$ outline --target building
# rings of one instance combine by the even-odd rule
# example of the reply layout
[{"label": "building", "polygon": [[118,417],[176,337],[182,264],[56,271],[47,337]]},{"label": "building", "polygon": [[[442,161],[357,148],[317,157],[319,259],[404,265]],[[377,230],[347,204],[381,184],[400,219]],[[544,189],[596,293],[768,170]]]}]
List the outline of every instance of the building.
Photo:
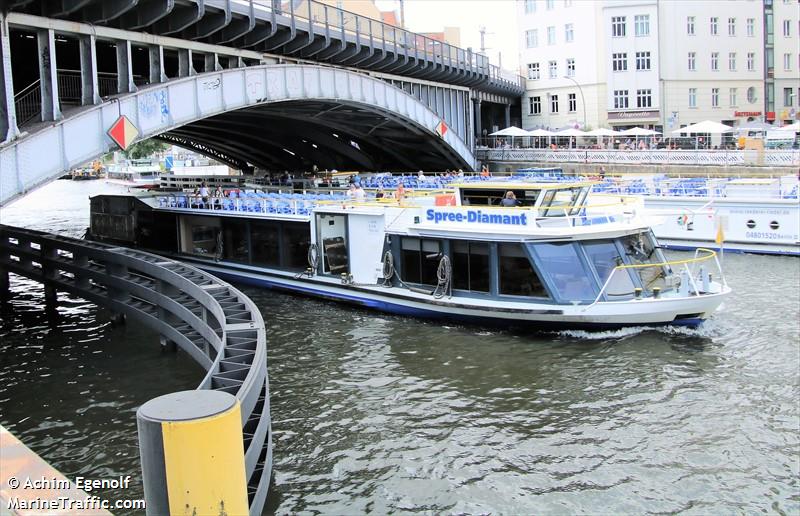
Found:
[{"label": "building", "polygon": [[[608,127],[623,129],[634,126],[652,127],[665,133],[704,120],[714,120],[733,125],[753,120],[788,119],[796,116],[800,94],[798,80],[798,22],[800,7],[797,0],[698,0],[690,2],[654,0],[603,0],[581,3],[570,0],[523,0],[518,3],[520,29],[521,63],[528,78],[527,91],[523,100],[523,128]],[[769,35],[773,17],[774,37]]]},{"label": "building", "polygon": [[777,125],[798,119],[800,108],[800,3],[796,0],[775,0],[771,2],[765,1],[764,23],[765,39],[765,59],[767,66],[765,73],[765,97],[764,110],[768,121],[774,120]]},{"label": "building", "polygon": [[457,47],[461,47],[461,33],[459,27],[444,26],[442,31],[438,32],[422,32],[420,34],[429,38],[449,44]]}]

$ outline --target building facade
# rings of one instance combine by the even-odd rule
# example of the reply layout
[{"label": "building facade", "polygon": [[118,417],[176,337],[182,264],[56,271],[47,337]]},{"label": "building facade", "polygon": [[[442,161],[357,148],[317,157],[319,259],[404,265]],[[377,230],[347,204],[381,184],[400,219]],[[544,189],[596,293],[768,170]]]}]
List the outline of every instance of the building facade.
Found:
[{"label": "building facade", "polygon": [[[706,119],[734,125],[754,120],[789,120],[797,116],[800,91],[798,44],[800,5],[797,0],[696,0],[690,1],[638,0],[599,0],[595,2],[574,2],[570,0],[523,0],[518,3],[522,68],[528,77],[527,90],[523,103],[523,127],[527,129],[574,126],[626,128],[637,126],[654,128],[667,134],[677,129]],[[561,99],[581,90],[586,101],[568,105],[565,113]],[[558,98],[558,106],[552,103],[553,96]],[[587,109],[584,118],[581,103]]]}]

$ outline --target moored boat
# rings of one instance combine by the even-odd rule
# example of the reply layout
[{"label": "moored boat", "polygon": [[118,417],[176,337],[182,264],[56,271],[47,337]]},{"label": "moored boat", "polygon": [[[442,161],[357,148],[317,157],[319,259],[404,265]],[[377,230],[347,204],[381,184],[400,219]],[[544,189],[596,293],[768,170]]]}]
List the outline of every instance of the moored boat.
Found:
[{"label": "moored boat", "polygon": [[[508,183],[484,181],[452,184],[452,189],[392,199],[371,199],[357,203],[340,194],[270,194],[262,192],[233,192],[225,198],[205,200],[184,195],[93,196],[90,238],[153,250],[194,264],[232,281],[274,288],[351,303],[388,312],[430,318],[543,329],[564,328],[610,328],[634,325],[697,325],[713,313],[729,291],[714,251],[702,250],[687,260],[667,261],[636,204],[618,202],[607,204],[587,201],[591,183]],[[515,206],[505,206],[504,198],[516,196]]]}]

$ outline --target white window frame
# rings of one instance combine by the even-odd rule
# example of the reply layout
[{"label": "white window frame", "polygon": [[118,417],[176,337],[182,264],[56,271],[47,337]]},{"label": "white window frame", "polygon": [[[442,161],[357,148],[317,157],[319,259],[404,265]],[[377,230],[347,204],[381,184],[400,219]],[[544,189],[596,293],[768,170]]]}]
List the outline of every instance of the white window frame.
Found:
[{"label": "white window frame", "polygon": [[538,29],[531,29],[526,31],[525,32],[526,44],[526,48],[538,48]]},{"label": "white window frame", "polygon": [[546,8],[547,10],[551,10],[554,9],[555,5],[555,0],[545,0],[546,2]]},{"label": "white window frame", "polygon": [[547,42],[548,46],[551,46],[556,45],[557,40],[556,35],[556,30],[555,26],[548,26],[547,29]]},{"label": "white window frame", "polygon": [[637,108],[639,109],[652,107],[652,89],[642,89],[636,91],[637,99]]},{"label": "white window frame", "polygon": [[542,115],[541,102],[541,96],[530,96],[529,99],[529,115],[538,116]]},{"label": "white window frame", "polygon": [[729,52],[729,71],[736,71],[736,67],[737,63],[736,64],[737,53],[735,52]]},{"label": "white window frame", "polygon": [[636,68],[637,71],[651,71],[651,53],[652,52],[648,51],[635,52]]},{"label": "white window frame", "polygon": [[786,37],[791,37],[791,20],[787,19],[783,21],[783,36]]},{"label": "white window frame", "polygon": [[753,52],[748,52],[747,57],[747,71],[755,71],[755,53]]},{"label": "white window frame", "polygon": [[575,93],[569,93],[568,96],[568,112],[571,113],[575,113],[577,110],[577,94]]},{"label": "white window frame", "polygon": [[538,80],[541,78],[540,71],[540,62],[534,63],[528,63],[528,79],[533,80]]},{"label": "white window frame", "polygon": [[[753,104],[757,102],[758,101],[757,94],[755,87],[748,87],[746,94],[748,103]],[[751,94],[752,91],[752,96]]]},{"label": "white window frame", "polygon": [[550,113],[553,114],[558,114],[559,112],[559,105],[558,96],[556,93],[555,95],[551,95],[550,100]]},{"label": "white window frame", "polygon": [[792,55],[791,53],[784,53],[784,71],[791,71],[791,67]]},{"label": "white window frame", "polygon": [[711,71],[719,71],[719,52],[712,52],[711,55]]},{"label": "white window frame", "polygon": [[688,52],[687,59],[687,66],[689,71],[696,71],[696,52]]},{"label": "white window frame", "polygon": [[625,72],[628,70],[627,65],[627,53],[612,53],[612,71],[617,72]]},{"label": "white window frame", "polygon": [[697,106],[697,89],[695,88],[689,88],[688,91],[688,107],[691,108],[696,108]]},{"label": "white window frame", "polygon": [[614,90],[613,97],[614,109],[629,109],[629,90]]},{"label": "white window frame", "polygon": [[575,77],[576,68],[575,63],[575,58],[567,58],[566,61],[566,73],[567,77]]},{"label": "white window frame", "polygon": [[719,103],[720,89],[718,88],[712,88],[711,91],[711,107],[714,108],[720,108]]},{"label": "white window frame", "polygon": [[686,24],[687,34],[687,35],[692,36],[696,35],[695,24],[696,20],[695,16],[687,16]]},{"label": "white window frame", "polygon": [[794,95],[793,88],[789,87],[789,88],[783,87],[783,103],[784,107],[793,107],[794,104],[793,99]]},{"label": "white window frame", "polygon": [[524,5],[524,10],[525,14],[531,14],[536,12],[536,1],[538,0],[525,0]]},{"label": "white window frame", "polygon": [[718,17],[710,17],[710,35],[714,36],[718,35]]},{"label": "white window frame", "polygon": [[749,37],[754,37],[755,35],[755,19],[753,18],[747,18],[746,21],[746,35]]},{"label": "white window frame", "polygon": [[618,38],[622,37],[626,37],[626,16],[617,16],[611,18],[612,30],[612,37],[616,37]]},{"label": "white window frame", "polygon": [[649,15],[634,15],[635,35],[637,37],[646,37],[650,35]]},{"label": "white window frame", "polygon": [[728,20],[728,35],[732,37],[736,35],[736,18],[734,17],[729,17]]},{"label": "white window frame", "polygon": [[573,42],[574,40],[574,24],[572,23],[567,23],[569,24],[565,24],[565,42]]},{"label": "white window frame", "polygon": [[548,62],[548,77],[551,79],[556,79],[558,78],[558,74],[557,61],[553,60]]},{"label": "white window frame", "polygon": [[729,88],[729,107],[737,107],[737,99],[738,93],[737,88]]}]

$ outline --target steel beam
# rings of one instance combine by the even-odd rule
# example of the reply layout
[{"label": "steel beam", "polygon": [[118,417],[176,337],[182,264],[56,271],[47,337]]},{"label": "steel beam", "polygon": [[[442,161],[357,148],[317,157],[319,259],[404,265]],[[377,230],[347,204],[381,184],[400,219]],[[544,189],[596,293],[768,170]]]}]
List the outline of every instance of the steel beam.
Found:
[{"label": "steel beam", "polygon": [[9,29],[6,15],[0,11],[0,56],[2,59],[0,62],[0,87],[0,143],[14,139],[20,133],[17,126],[12,71],[9,33]]},{"label": "steel beam", "polygon": [[175,7],[175,0],[143,0],[133,9],[118,18],[118,25],[122,28],[130,30],[138,30],[148,27],[169,15]]},{"label": "steel beam", "polygon": [[186,77],[196,75],[196,72],[193,66],[192,50],[188,49],[178,49],[178,77]]},{"label": "steel beam", "polygon": [[56,55],[55,48],[54,31],[51,29],[37,31],[37,40],[39,71],[41,94],[41,121],[52,121],[61,119],[59,96],[57,78]]},{"label": "steel beam", "polygon": [[167,77],[164,70],[164,66],[163,47],[160,45],[151,45],[148,47],[149,61],[149,84],[155,84],[167,81]]},{"label": "steel beam", "polygon": [[122,41],[116,41],[117,86],[117,93],[127,93],[136,91],[136,87],[134,83],[132,66],[131,51],[131,42],[127,40]]},{"label": "steel beam", "polygon": [[92,35],[80,35],[79,40],[81,82],[81,104],[86,105],[99,104],[101,100],[99,93],[98,83],[96,49],[96,38]]}]

